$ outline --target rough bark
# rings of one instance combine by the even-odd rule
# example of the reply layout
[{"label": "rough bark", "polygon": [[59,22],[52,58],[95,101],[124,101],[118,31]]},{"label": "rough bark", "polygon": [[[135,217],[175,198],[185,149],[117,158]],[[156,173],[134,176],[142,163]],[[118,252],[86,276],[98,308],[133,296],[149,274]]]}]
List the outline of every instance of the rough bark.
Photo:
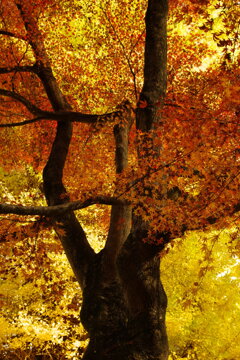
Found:
[{"label": "rough bark", "polygon": [[[81,312],[81,321],[89,333],[90,337],[90,343],[82,359],[87,360],[166,360],[168,355],[168,349],[165,325],[165,313],[167,302],[166,296],[160,281],[159,272],[159,256],[152,258],[154,251],[142,242],[142,247],[139,251],[139,238],[134,238],[130,235],[127,241],[124,253],[123,253],[119,262],[118,269],[120,275],[110,282],[106,283],[104,273],[104,250],[95,257],[88,274],[86,282],[86,286],[83,293],[83,302]],[[128,287],[128,277],[131,276],[136,285],[130,289]],[[129,300],[129,289],[133,297]],[[148,253],[149,259],[146,261],[146,253]],[[140,296],[141,301],[137,301]]]},{"label": "rough bark", "polygon": [[146,106],[137,108],[137,129],[147,132],[156,128],[161,119],[161,109],[162,109],[166,91],[167,81],[167,38],[166,29],[168,6],[168,1],[164,0],[149,0],[145,19],[146,27],[146,38],[144,64],[144,84],[140,95],[139,102],[145,102]]}]

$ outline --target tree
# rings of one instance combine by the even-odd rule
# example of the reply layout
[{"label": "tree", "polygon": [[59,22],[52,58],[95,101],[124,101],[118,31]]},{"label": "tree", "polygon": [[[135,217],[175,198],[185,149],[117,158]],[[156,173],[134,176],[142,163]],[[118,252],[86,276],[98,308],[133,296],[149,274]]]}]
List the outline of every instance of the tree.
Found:
[{"label": "tree", "polygon": [[[165,324],[165,315],[167,300],[159,275],[160,255],[167,243],[189,230],[205,229],[209,226],[227,226],[238,219],[239,204],[238,161],[239,136],[236,132],[239,115],[237,96],[239,88],[232,85],[236,75],[236,61],[228,66],[229,56],[223,51],[225,64],[209,72],[207,79],[205,75],[191,76],[187,85],[175,75],[176,69],[169,71],[169,78],[174,77],[166,100],[167,64],[167,50],[166,27],[168,11],[168,0],[148,0],[145,18],[146,37],[143,43],[141,34],[133,29],[135,37],[129,55],[122,40],[118,39],[131,74],[134,87],[134,95],[138,96],[137,67],[141,62],[131,62],[133,50],[141,43],[145,45],[143,85],[135,107],[126,99],[113,111],[99,115],[77,111],[80,103],[71,95],[64,95],[56,74],[61,71],[60,65],[52,61],[57,37],[51,42],[43,36],[44,29],[50,27],[53,8],[68,10],[71,2],[35,1],[16,0],[12,2],[3,1],[1,6],[3,47],[4,51],[0,95],[7,100],[1,104],[5,117],[17,117],[19,107],[26,120],[2,123],[0,127],[15,128],[31,124],[42,134],[44,127],[42,119],[52,120],[57,123],[56,133],[43,172],[43,189],[48,206],[25,206],[2,203],[0,207],[1,214],[38,215],[52,219],[51,223],[59,237],[75,275],[83,291],[83,301],[80,318],[91,339],[83,359],[115,360],[120,359],[168,359],[168,345]],[[72,137],[72,126],[75,121],[81,123],[83,132],[89,133],[85,124],[91,125],[91,131],[105,134],[100,152],[101,156],[113,146],[103,129],[114,126],[116,179],[110,169],[112,185],[98,187],[97,193],[88,168],[85,175],[87,186],[83,185],[82,196],[72,202],[63,182],[63,170],[67,168],[66,161]],[[96,254],[91,247],[82,226],[73,211],[101,203],[112,207],[108,235],[103,251]],[[190,1],[182,5],[190,9],[194,17],[201,8],[203,16],[209,16],[207,0],[198,5]],[[106,7],[101,9],[115,38],[119,36]],[[185,79],[192,72],[187,68],[188,56],[182,58]],[[135,154],[128,167],[128,141]],[[72,11],[81,10],[82,3],[72,1]],[[32,129],[33,144],[39,144],[38,134]],[[85,152],[84,158],[93,161],[99,148],[91,156]],[[237,14],[231,8],[228,13],[232,23]],[[184,12],[183,6],[175,18],[180,21]],[[117,5],[123,8],[129,5],[127,1],[119,1]],[[209,52],[207,45],[200,43],[201,51]],[[234,25],[227,34],[231,38],[235,32]],[[222,81],[216,85],[216,74],[221,75]],[[64,73],[61,84],[64,89],[64,75],[69,82],[69,75]],[[64,55],[72,56],[72,51],[66,51]],[[171,39],[175,45],[180,39]],[[175,82],[178,87],[176,91],[172,86]],[[10,99],[11,113],[7,107]],[[22,133],[27,140],[27,134],[22,129]],[[219,95],[222,88],[228,90]],[[73,139],[75,154],[77,147]],[[38,148],[44,150],[44,143]],[[53,131],[49,124],[46,129]],[[34,117],[29,120],[29,112]],[[179,61],[177,56],[172,63]],[[91,12],[86,17],[91,19]]]}]

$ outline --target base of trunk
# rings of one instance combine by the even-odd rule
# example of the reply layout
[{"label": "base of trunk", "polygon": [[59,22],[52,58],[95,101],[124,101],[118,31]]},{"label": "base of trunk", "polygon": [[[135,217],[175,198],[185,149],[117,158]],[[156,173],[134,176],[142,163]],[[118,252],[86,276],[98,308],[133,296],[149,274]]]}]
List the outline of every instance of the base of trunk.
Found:
[{"label": "base of trunk", "polygon": [[[126,293],[127,289],[119,279],[107,284],[103,281],[102,270],[102,264],[103,254],[99,253],[96,256],[91,266],[87,277],[86,286],[83,292],[83,302],[81,312],[81,320],[90,337],[90,341],[82,360],[167,360],[168,356],[168,344],[165,326],[166,295],[160,281],[159,272],[159,259],[156,258],[148,262],[147,266],[143,266],[145,278],[141,272],[142,282],[146,281],[151,283],[149,300],[146,296],[146,303],[143,311],[133,314],[129,308]],[[139,295],[136,291],[136,302]],[[155,281],[152,281],[154,276]]]}]

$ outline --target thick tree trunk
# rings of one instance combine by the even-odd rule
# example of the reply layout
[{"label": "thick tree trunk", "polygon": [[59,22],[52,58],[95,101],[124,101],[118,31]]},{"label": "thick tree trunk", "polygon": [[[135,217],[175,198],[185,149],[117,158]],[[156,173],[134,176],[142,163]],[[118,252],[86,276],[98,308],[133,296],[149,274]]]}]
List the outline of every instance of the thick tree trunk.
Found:
[{"label": "thick tree trunk", "polygon": [[[106,283],[104,279],[104,250],[96,256],[89,269],[86,282],[86,286],[83,292],[83,302],[81,312],[81,320],[90,337],[90,342],[82,359],[87,360],[166,360],[168,356],[168,344],[165,325],[165,315],[167,303],[167,298],[160,280],[159,267],[159,255],[153,256],[154,248],[145,244],[131,233],[119,257],[118,265],[119,275],[110,283]],[[150,255],[146,260],[146,253]]]}]

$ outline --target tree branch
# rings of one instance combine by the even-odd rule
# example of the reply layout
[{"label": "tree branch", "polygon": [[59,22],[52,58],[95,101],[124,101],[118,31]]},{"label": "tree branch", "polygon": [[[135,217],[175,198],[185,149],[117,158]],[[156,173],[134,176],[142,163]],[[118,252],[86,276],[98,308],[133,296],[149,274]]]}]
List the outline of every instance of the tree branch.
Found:
[{"label": "tree branch", "polygon": [[[39,29],[33,7],[31,2],[15,0],[15,3],[18,9],[27,33],[30,45],[31,45],[36,61],[36,72],[42,83],[53,110],[57,113],[60,111],[66,112],[71,111],[71,106],[62,92],[53,73],[50,60],[44,45],[44,39]],[[54,224],[54,228],[60,239],[71,266],[80,285],[84,287],[87,270],[95,254],[88,241],[84,231],[73,211],[69,211],[56,218]],[[64,167],[72,135],[72,124],[69,120],[62,122],[58,122],[56,134],[48,160],[43,172],[43,186],[46,199],[49,206],[57,206],[60,204],[65,204],[69,202],[69,197],[62,181]]]},{"label": "tree branch", "polygon": [[37,117],[29,120],[26,120],[21,122],[13,123],[8,123],[0,124],[0,128],[7,128],[12,127],[21,126],[34,123],[45,119],[41,117]]},{"label": "tree branch", "polygon": [[0,30],[0,35],[3,35],[16,38],[22,40],[27,41],[27,37],[22,35],[18,34],[8,31],[4,30]]},{"label": "tree branch", "polygon": [[146,28],[146,39],[144,59],[144,82],[138,103],[145,102],[147,106],[142,108],[140,105],[137,111],[137,119],[136,121],[137,129],[148,132],[150,130],[156,128],[159,123],[161,123],[161,111],[163,107],[167,84],[167,25],[168,1],[162,1],[148,0],[148,6],[145,18]]},{"label": "tree branch", "polygon": [[84,114],[79,112],[71,111],[58,111],[54,112],[42,110],[36,106],[26,98],[16,92],[3,89],[0,89],[0,95],[13,98],[21,103],[34,115],[36,115],[36,118],[16,123],[8,123],[0,124],[0,127],[9,127],[20,126],[32,123],[43,120],[51,120],[64,122],[68,121],[73,122],[77,122],[91,124],[99,124],[99,126],[103,125],[106,122],[114,122],[122,116],[124,111],[127,111],[132,108],[129,102],[125,102],[118,106],[119,110],[110,113],[100,114]]},{"label": "tree branch", "polygon": [[63,122],[63,121],[78,122],[92,124],[100,123],[98,124],[103,126],[104,122],[114,122],[119,118],[121,117],[124,110],[123,108],[121,109],[110,113],[100,114],[86,114],[78,112],[72,111],[59,111],[55,112],[43,111],[42,110],[40,116],[50,120],[60,121]]},{"label": "tree branch", "polygon": [[[109,230],[107,240],[104,248],[103,263],[103,269],[105,281],[111,281],[115,278],[117,269],[116,262],[119,252],[123,244],[126,240],[131,228],[132,208],[130,203],[121,203],[112,205]],[[119,174],[126,170],[128,163],[128,152],[129,132],[134,120],[129,101],[125,102],[126,110],[128,105],[128,109],[120,123],[114,126],[115,148],[115,157],[116,173]],[[119,186],[117,181],[115,195],[117,195]],[[119,194],[116,198],[120,198]]]},{"label": "tree branch", "polygon": [[84,201],[80,200],[64,203],[64,204],[48,206],[28,206],[8,204],[4,203],[0,204],[0,214],[6,214],[29,215],[37,215],[49,217],[56,217],[65,214],[70,211],[79,210],[94,205],[98,204],[109,205],[126,205],[130,203],[126,200],[122,200],[118,198],[114,197],[104,196],[99,196],[91,198]]},{"label": "tree branch", "polygon": [[15,72],[13,73],[20,72],[31,72],[35,73],[37,72],[35,67],[30,65],[27,65],[25,66],[6,67],[0,67],[0,74],[5,74]]},{"label": "tree branch", "polygon": [[13,91],[6,90],[4,89],[0,89],[0,95],[13,98],[13,99],[18,101],[24,105],[32,114],[38,116],[42,116],[45,112],[40,109],[32,103],[27,99],[21,95]]}]

